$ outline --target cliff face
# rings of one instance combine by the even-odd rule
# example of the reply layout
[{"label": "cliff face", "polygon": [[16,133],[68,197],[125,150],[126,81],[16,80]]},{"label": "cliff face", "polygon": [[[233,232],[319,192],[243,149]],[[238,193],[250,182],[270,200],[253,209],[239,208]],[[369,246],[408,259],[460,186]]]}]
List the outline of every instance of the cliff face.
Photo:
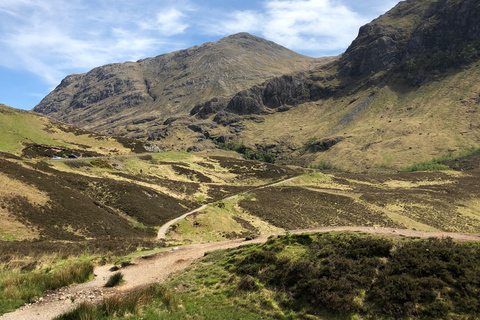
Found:
[{"label": "cliff face", "polygon": [[96,68],[86,74],[67,76],[59,86],[35,107],[34,111],[48,115],[63,121],[91,129],[111,131],[121,134],[126,134],[125,127],[132,123],[161,122],[172,116],[187,115],[195,105],[217,97],[231,97],[240,90],[245,89],[275,76],[305,70],[317,60],[303,56],[269,41],[242,32],[213,43],[209,43],[176,52],[134,62],[108,65]]},{"label": "cliff face", "polygon": [[429,59],[429,62],[423,61],[432,69],[464,64],[469,62],[478,55],[480,31],[480,9],[478,1],[472,0],[408,0],[400,3],[393,9],[360,29],[358,36],[344,54],[339,64],[341,76],[364,77],[383,71],[389,71],[408,67],[406,62],[420,59]]},{"label": "cliff face", "polygon": [[241,115],[250,114],[265,114],[286,106],[293,106],[306,102],[328,98],[337,93],[341,96],[343,86],[338,83],[355,83],[379,73],[383,74],[383,80],[398,77],[405,78],[410,85],[422,85],[431,73],[444,71],[450,67],[458,67],[476,60],[480,55],[480,4],[475,0],[407,0],[399,3],[395,8],[361,28],[358,36],[338,61],[309,72],[295,75],[278,77],[239,93],[228,102],[224,102],[225,111]]}]

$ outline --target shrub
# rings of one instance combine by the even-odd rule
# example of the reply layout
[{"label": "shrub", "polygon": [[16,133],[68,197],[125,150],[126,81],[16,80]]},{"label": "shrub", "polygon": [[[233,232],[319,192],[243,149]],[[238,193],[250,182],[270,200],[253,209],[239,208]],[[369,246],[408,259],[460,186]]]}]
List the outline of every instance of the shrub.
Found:
[{"label": "shrub", "polygon": [[238,143],[234,141],[233,142],[225,143],[218,142],[215,140],[213,140],[216,145],[220,147],[220,149],[234,151],[244,155],[245,159],[250,160],[256,160],[269,163],[274,163],[276,159],[277,155],[280,151],[280,149],[277,145],[275,148],[275,152],[271,151],[272,150],[257,148],[259,149],[253,149],[245,146],[243,142]]},{"label": "shrub", "polygon": [[114,169],[114,168],[107,160],[103,159],[95,159],[90,161],[90,164],[95,167],[109,169]]},{"label": "shrub", "polygon": [[114,274],[110,276],[110,277],[105,285],[105,287],[114,287],[120,284],[123,280],[123,274],[120,272],[118,272]]},{"label": "shrub", "polygon": [[311,165],[310,168],[320,170],[338,170],[338,168],[330,162],[328,161],[320,160],[320,163]]}]

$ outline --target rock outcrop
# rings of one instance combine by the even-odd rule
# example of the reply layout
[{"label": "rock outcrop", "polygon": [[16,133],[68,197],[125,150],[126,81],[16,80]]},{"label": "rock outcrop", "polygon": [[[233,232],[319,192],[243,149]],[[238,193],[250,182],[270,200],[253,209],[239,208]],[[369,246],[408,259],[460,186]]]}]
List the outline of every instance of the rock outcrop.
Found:
[{"label": "rock outcrop", "polygon": [[443,68],[470,62],[473,56],[478,57],[480,30],[480,9],[478,1],[472,0],[453,1],[449,0],[407,0],[399,3],[395,8],[366,25],[360,28],[359,34],[344,54],[339,64],[340,76],[365,77],[383,71],[388,71],[408,68],[407,61],[424,58],[429,61],[423,61],[424,67]]}]

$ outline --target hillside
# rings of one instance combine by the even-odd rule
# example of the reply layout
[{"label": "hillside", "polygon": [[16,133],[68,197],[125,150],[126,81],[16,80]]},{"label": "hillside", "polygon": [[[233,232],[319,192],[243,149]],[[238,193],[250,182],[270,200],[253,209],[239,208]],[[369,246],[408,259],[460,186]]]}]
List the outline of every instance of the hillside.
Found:
[{"label": "hillside", "polygon": [[215,42],[139,61],[108,65],[96,68],[85,74],[67,76],[58,87],[35,107],[34,111],[49,115],[67,123],[74,123],[86,129],[136,137],[148,137],[148,132],[163,124],[168,117],[188,116],[190,112],[197,104],[206,102],[212,98],[223,99],[231,98],[235,93],[272,77],[307,69],[320,61],[303,56],[269,41],[242,32]]},{"label": "hillside", "polygon": [[[78,122],[81,126],[155,141],[166,150],[181,150],[196,151],[214,148],[214,144],[246,154],[250,158],[286,164],[315,165],[328,161],[341,168],[354,171],[389,171],[451,151],[459,151],[478,145],[480,121],[478,110],[480,88],[477,81],[480,70],[478,64],[480,45],[479,38],[480,10],[475,0],[410,0],[400,2],[395,8],[361,28],[358,36],[344,54],[337,59],[309,60],[270,42],[243,33],[198,47],[133,63],[100,67],[85,75],[67,77],[35,110],[69,122]],[[233,51],[248,44],[250,50],[257,51],[261,60],[263,78],[237,62],[225,63]],[[123,70],[128,67],[132,72],[123,71],[118,73],[138,77],[131,83],[139,99],[126,99],[127,93],[104,90],[105,84],[117,80],[117,72],[107,70]],[[176,91],[165,89],[167,100],[159,91],[162,86],[153,85],[150,75],[155,75],[154,79],[174,79]],[[186,70],[177,72],[182,78],[172,78],[169,68],[159,69],[158,65],[169,65],[165,59],[178,66],[182,65],[184,56],[192,60],[185,65]],[[197,96],[190,90],[199,86],[199,77],[207,77],[212,84],[201,90],[203,96]],[[217,80],[217,70],[229,70],[228,81]],[[275,63],[265,64],[267,46],[276,58]],[[143,66],[149,71],[142,76],[133,72]],[[209,56],[208,69],[204,54],[214,49],[215,55]],[[306,68],[300,73],[294,73],[296,68]],[[264,81],[275,74],[279,77]],[[122,99],[125,103],[112,102]],[[178,97],[170,97],[170,91]],[[284,64],[288,69],[277,67]],[[123,111],[128,106],[128,114]]]},{"label": "hillside", "polygon": [[[469,240],[478,238],[480,219],[478,212],[480,189],[480,151],[474,149],[469,156],[441,160],[443,168],[456,169],[442,172],[409,172],[393,174],[359,174],[333,171],[323,172],[242,159],[234,152],[208,149],[198,153],[164,152],[134,154],[136,147],[126,147],[115,152],[112,148],[124,140],[141,147],[143,143],[90,133],[32,113],[2,106],[1,119],[7,143],[0,144],[0,252],[0,313],[11,311],[28,302],[43,305],[39,297],[48,293],[47,301],[72,307],[81,301],[101,301],[104,278],[94,280],[100,288],[80,292],[68,301],[61,291],[47,291],[93,278],[94,265],[101,265],[105,276],[120,268],[128,274],[128,268],[139,261],[148,261],[158,269],[158,260],[177,250],[176,246],[193,243],[225,245],[230,240],[252,239],[286,232],[286,237],[270,241],[263,247],[244,247],[228,255],[216,252],[218,259],[199,262],[191,271],[167,281],[168,290],[163,287],[134,301],[148,309],[121,306],[127,300],[123,292],[119,303],[109,307],[108,315],[118,318],[122,313],[153,312],[158,319],[158,303],[148,304],[153,299],[162,299],[163,293],[186,306],[179,309],[159,309],[171,317],[184,318],[189,314],[222,315],[224,305],[242,309],[241,317],[268,318],[282,316],[335,318],[339,315],[366,315],[393,316],[433,314],[438,320],[447,312],[463,315],[473,315],[478,309],[465,307],[462,301],[475,301],[479,285],[451,271],[450,260],[439,263],[434,257],[423,270],[437,274],[413,279],[401,278],[402,283],[415,285],[404,293],[412,295],[413,307],[390,310],[372,302],[380,297],[393,306],[402,305],[397,295],[384,295],[381,279],[376,279],[375,286],[366,290],[365,283],[372,284],[370,274],[382,268],[386,281],[396,276],[391,268],[404,266],[394,257],[405,245],[413,254],[415,263],[426,261],[426,250],[444,250],[437,254],[448,258],[453,251],[465,264],[454,264],[469,274],[476,274],[478,246],[457,244],[450,240],[402,240],[403,246],[389,240],[347,235],[331,236],[327,234],[291,237],[288,231],[309,228],[364,227],[375,233],[385,229],[391,235],[413,232],[424,237],[443,235],[449,232],[466,233]],[[325,267],[328,261],[338,270],[350,266],[351,274],[346,279],[331,273],[324,277],[325,284],[345,283],[349,289],[335,286],[328,290],[315,291],[315,300],[328,303],[329,308],[321,308],[303,299],[299,292],[312,289],[310,278],[299,287],[273,283],[273,278],[289,277],[305,269],[311,275],[333,271]],[[170,220],[203,205],[207,206],[169,228],[165,240],[157,240],[157,228]],[[56,154],[83,151],[80,159],[51,159],[52,149]],[[191,260],[179,258],[170,261],[174,268],[186,267]],[[468,292],[450,288],[456,284],[462,285],[467,280],[471,286]],[[309,244],[320,242],[326,251],[318,260],[318,250]],[[372,257],[365,251],[366,243],[368,248],[383,248]],[[191,305],[191,301],[200,301],[205,307],[200,311]],[[83,312],[95,312],[96,307],[81,305]],[[40,152],[29,154],[29,143],[33,143]],[[127,290],[138,288],[127,277]],[[255,268],[267,269],[275,273],[257,273]],[[91,150],[105,153],[86,157]],[[151,269],[141,271],[149,279]],[[224,297],[224,289],[236,295]],[[433,297],[438,288],[442,293]]]},{"label": "hillside", "polygon": [[14,158],[17,157],[32,158],[41,157],[66,157],[70,155],[83,156],[90,157],[94,156],[117,155],[124,155],[136,152],[158,151],[160,149],[152,143],[138,141],[126,138],[113,137],[85,130],[69,125],[60,122],[32,112],[16,109],[0,104],[0,151],[5,156]]}]

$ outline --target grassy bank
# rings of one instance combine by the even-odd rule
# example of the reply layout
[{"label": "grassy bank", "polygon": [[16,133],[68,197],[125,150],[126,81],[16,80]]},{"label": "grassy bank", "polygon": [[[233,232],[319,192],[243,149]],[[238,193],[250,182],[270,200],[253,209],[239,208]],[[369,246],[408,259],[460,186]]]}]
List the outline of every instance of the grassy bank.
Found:
[{"label": "grassy bank", "polygon": [[449,239],[388,238],[349,233],[320,233],[316,234],[290,235],[274,238],[261,245],[247,245],[240,248],[210,253],[202,260],[171,278],[161,287],[157,286],[146,289],[149,298],[134,298],[145,295],[144,291],[139,291],[123,298],[121,303],[106,300],[102,305],[95,307],[83,305],[73,312],[58,319],[77,319],[73,315],[89,310],[90,314],[86,319],[333,319],[476,319],[480,313],[480,248],[478,243],[457,243]]},{"label": "grassy bank", "polygon": [[43,295],[46,290],[53,290],[76,283],[83,283],[93,278],[94,265],[90,259],[79,259],[73,262],[61,261],[49,267],[36,268],[35,263],[23,267],[18,269],[10,270],[4,268],[0,273],[0,314],[6,313],[12,311],[26,303],[32,302]]}]

